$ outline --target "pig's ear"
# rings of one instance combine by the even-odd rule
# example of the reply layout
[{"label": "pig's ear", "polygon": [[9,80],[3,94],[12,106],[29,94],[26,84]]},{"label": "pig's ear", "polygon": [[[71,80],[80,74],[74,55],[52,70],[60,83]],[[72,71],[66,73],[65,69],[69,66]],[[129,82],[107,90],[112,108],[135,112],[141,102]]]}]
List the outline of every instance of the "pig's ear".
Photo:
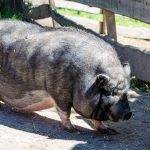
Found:
[{"label": "pig's ear", "polygon": [[127,77],[130,77],[131,73],[131,69],[129,63],[124,63],[123,65],[125,73],[126,73]]},{"label": "pig's ear", "polygon": [[106,86],[110,80],[110,77],[106,74],[101,74],[97,75],[96,79],[96,83],[95,81],[97,87],[101,88],[102,87]]}]

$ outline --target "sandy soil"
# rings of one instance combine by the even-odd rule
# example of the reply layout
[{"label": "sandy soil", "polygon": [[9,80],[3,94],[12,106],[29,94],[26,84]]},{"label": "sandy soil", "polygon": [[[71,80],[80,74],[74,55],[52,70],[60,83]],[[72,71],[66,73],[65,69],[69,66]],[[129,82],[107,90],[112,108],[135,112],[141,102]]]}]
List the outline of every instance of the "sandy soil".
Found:
[{"label": "sandy soil", "polygon": [[13,111],[3,104],[2,105],[0,111],[0,150],[9,150],[13,149],[18,150],[50,150],[48,149],[57,150],[63,149],[66,150],[98,150],[102,149],[109,150],[142,150],[150,150],[150,140],[149,142],[150,136],[150,94],[147,96],[143,96],[136,99],[134,98],[130,99],[130,104],[132,109],[133,115],[132,119],[128,121],[119,123],[107,122],[110,127],[120,132],[120,134],[114,135],[106,135],[102,134],[97,131],[93,130],[88,123],[88,121],[72,111],[71,119],[73,123],[80,131],[75,133],[70,133],[64,130],[60,122],[60,120],[55,110],[56,109],[49,109],[42,111],[37,112],[30,114],[25,114],[13,112]]},{"label": "sandy soil", "polygon": [[118,42],[124,45],[128,45],[136,47],[148,52],[150,51],[150,40],[138,39],[137,39],[130,37],[124,37],[124,36],[120,34],[120,35],[117,36],[118,40]]}]

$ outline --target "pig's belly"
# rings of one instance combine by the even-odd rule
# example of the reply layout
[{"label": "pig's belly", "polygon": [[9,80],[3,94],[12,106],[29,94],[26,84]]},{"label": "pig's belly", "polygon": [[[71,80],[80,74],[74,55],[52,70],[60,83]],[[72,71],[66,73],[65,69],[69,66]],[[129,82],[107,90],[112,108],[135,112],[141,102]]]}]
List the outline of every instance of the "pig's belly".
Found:
[{"label": "pig's belly", "polygon": [[49,108],[53,106],[54,106],[54,101],[53,99],[46,91],[42,90],[35,90],[33,91],[29,91],[24,93],[21,98],[18,98],[12,99],[8,97],[2,95],[2,97],[1,95],[3,101],[14,109],[14,110],[24,112],[29,112],[41,110]]}]

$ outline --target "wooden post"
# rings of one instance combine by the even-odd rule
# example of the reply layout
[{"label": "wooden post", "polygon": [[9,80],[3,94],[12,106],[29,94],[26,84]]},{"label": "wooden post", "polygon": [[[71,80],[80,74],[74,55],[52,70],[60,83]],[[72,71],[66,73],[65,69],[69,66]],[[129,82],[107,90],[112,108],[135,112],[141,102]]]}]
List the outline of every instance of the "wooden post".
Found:
[{"label": "wooden post", "polygon": [[104,14],[106,21],[107,30],[107,34],[112,38],[116,40],[117,40],[116,28],[115,15],[113,12],[106,10],[104,10]]},{"label": "wooden post", "polygon": [[104,13],[104,12],[105,11],[101,10],[100,14],[102,14],[102,18],[103,17],[101,22],[100,23],[100,32],[99,30],[100,34],[106,34],[106,19]]},{"label": "wooden post", "polygon": [[[51,8],[51,9],[55,11],[56,9],[54,0],[49,0],[49,4]],[[53,27],[55,27],[55,28],[59,26],[57,22],[53,19],[52,18]]]}]

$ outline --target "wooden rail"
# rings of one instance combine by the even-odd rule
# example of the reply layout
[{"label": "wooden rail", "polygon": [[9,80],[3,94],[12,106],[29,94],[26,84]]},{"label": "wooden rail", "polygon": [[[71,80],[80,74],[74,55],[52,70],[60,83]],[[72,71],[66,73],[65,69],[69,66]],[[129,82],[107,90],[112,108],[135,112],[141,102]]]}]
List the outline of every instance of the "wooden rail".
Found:
[{"label": "wooden rail", "polygon": [[[129,17],[138,19],[147,23],[150,23],[150,0],[49,0],[49,3],[53,3],[55,2],[57,8],[62,8],[73,9],[79,11],[83,11],[93,13],[99,12],[97,14],[102,13],[97,10],[103,9],[103,20],[104,21],[100,22],[100,33],[102,34],[106,34],[106,33],[112,38],[116,40],[117,40],[116,26],[115,19],[115,13],[116,13],[127,16]],[[42,18],[47,13],[45,9],[44,11],[41,6],[40,11],[40,18]],[[39,13],[38,10],[31,16],[35,16],[34,19],[38,19],[37,17]],[[54,20],[53,22],[54,26],[57,26]],[[79,5],[85,6],[81,8],[80,9]],[[88,6],[92,6],[92,8],[90,10]],[[52,6],[54,5],[52,4],[51,4]],[[43,12],[41,10],[42,8]],[[106,31],[107,28],[107,33]]]},{"label": "wooden rail", "polygon": [[76,2],[90,6],[96,7],[108,10],[113,12],[117,14],[124,15],[133,18],[138,19],[144,22],[149,23],[150,23],[150,0],[70,0],[68,1],[72,1]]},{"label": "wooden rail", "polygon": [[63,0],[55,0],[55,4],[57,8],[62,8],[74,10],[86,12],[94,14],[98,14],[102,11],[100,10],[102,9],[94,7],[90,7],[86,5],[74,2]]},{"label": "wooden rail", "polygon": [[[107,34],[112,38],[116,40],[117,40],[116,26],[115,19],[115,14],[112,12],[108,10],[101,11],[101,9],[99,8],[94,7],[90,8],[89,6],[73,2],[69,2],[62,0],[55,0],[56,7],[63,8],[64,8],[80,11],[84,11],[90,13],[101,14],[99,13],[103,14],[104,18],[103,16],[103,21],[100,22],[100,27],[99,32],[102,34],[106,34],[106,26],[107,28]],[[52,2],[53,1],[49,2],[52,3]]]}]

